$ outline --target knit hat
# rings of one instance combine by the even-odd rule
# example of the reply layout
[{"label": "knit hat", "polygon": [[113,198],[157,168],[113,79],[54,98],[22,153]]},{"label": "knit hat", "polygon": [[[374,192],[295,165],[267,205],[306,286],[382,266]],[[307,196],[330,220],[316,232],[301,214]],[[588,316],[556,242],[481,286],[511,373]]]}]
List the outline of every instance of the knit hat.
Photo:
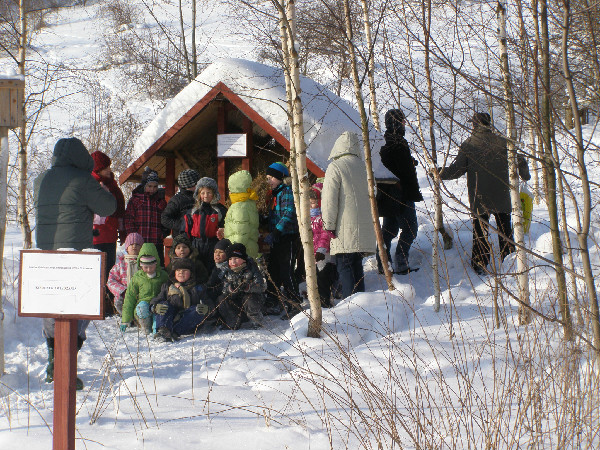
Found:
[{"label": "knit hat", "polygon": [[152,255],[144,255],[139,257],[139,263],[143,265],[148,265],[152,264],[157,263],[157,259]]},{"label": "knit hat", "polygon": [[183,244],[187,246],[191,251],[192,247],[191,241],[189,238],[185,233],[182,233],[173,238],[172,246],[173,250],[177,247],[178,244]]},{"label": "knit hat", "polygon": [[488,127],[491,125],[491,118],[490,114],[486,113],[474,113],[474,114],[470,120],[469,118],[469,122],[471,122],[475,125],[482,125]]},{"label": "knit hat", "polygon": [[100,151],[95,151],[90,155],[94,161],[94,165],[93,172],[97,173],[101,171],[106,168],[110,167],[111,163],[111,159],[107,155]]},{"label": "knit hat", "polygon": [[177,182],[178,186],[182,189],[187,189],[195,186],[200,178],[200,176],[198,172],[192,169],[186,169],[182,171],[178,174]]},{"label": "knit hat", "polygon": [[323,182],[319,182],[312,185],[311,190],[309,196],[310,199],[315,199],[319,201],[321,200],[321,195],[323,186]]},{"label": "knit hat", "polygon": [[220,239],[215,245],[214,250],[222,250],[226,252],[227,252],[228,248],[232,245],[230,240],[228,239]]},{"label": "knit hat", "polygon": [[228,247],[227,254],[228,259],[233,257],[237,257],[242,259],[247,262],[248,256],[246,251],[246,247],[241,243],[235,243]]},{"label": "knit hat", "polygon": [[158,183],[159,181],[159,177],[157,172],[153,170],[148,167],[146,167],[142,175],[141,184],[145,185],[149,182],[154,182]]},{"label": "knit hat", "polygon": [[137,244],[142,245],[144,242],[143,238],[139,233],[134,232],[132,233],[128,234],[124,244],[126,250],[130,245],[134,244]]},{"label": "knit hat", "polygon": [[290,176],[289,170],[282,162],[277,162],[270,165],[266,170],[266,175],[269,175],[280,180]]},{"label": "knit hat", "polygon": [[220,201],[220,196],[217,182],[213,179],[209,177],[204,177],[197,181],[196,188],[194,192],[194,198],[197,198],[199,193],[202,188],[208,188],[212,190],[214,194],[214,201]]},{"label": "knit hat", "polygon": [[402,110],[398,109],[391,109],[386,112],[384,121],[387,131],[393,134],[404,134],[405,128],[405,121],[406,117]]},{"label": "knit hat", "polygon": [[171,266],[171,272],[173,273],[177,270],[187,269],[193,272],[194,266],[194,265],[193,261],[189,258],[174,258],[172,263]]}]

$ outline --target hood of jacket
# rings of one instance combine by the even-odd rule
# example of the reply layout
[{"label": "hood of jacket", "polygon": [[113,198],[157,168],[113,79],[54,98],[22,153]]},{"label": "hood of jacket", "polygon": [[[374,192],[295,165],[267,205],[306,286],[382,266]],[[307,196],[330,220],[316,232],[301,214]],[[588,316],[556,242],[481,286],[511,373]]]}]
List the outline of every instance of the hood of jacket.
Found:
[{"label": "hood of jacket", "polygon": [[137,258],[137,264],[139,268],[140,266],[140,258],[143,256],[154,256],[157,261],[157,265],[160,260],[158,252],[154,244],[152,243],[144,243],[141,248]]},{"label": "hood of jacket", "polygon": [[360,142],[357,134],[346,131],[340,135],[334,144],[328,159],[333,160],[345,155],[352,155],[356,156],[360,158],[361,152]]},{"label": "hood of jacket", "polygon": [[93,159],[84,145],[79,139],[72,137],[74,138],[65,138],[59,139],[54,148],[52,159],[52,167],[71,166],[92,173],[94,166],[94,161]]},{"label": "hood of jacket", "polygon": [[229,191],[233,193],[243,193],[247,192],[247,189],[250,188],[252,181],[252,176],[248,171],[244,170],[240,170],[229,177],[228,183]]}]

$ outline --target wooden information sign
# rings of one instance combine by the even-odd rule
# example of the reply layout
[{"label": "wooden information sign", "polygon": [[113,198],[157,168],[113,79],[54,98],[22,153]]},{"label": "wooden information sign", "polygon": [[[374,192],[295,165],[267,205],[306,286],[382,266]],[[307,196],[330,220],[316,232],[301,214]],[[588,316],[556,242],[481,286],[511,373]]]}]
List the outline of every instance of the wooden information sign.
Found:
[{"label": "wooden information sign", "polygon": [[100,252],[22,250],[19,277],[19,316],[55,318],[54,399],[53,450],[75,450],[76,379],[77,375],[77,320],[82,319],[92,320],[104,318],[104,270],[106,253]]}]

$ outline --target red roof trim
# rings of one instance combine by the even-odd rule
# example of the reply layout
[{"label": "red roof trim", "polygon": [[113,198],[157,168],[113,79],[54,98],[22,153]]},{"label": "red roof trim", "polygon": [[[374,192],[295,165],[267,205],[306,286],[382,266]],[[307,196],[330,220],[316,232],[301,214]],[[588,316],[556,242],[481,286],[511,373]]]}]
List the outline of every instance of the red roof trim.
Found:
[{"label": "red roof trim", "polygon": [[[255,123],[264,130],[289,152],[290,145],[288,140],[268,122],[222,82],[219,82],[199,101],[187,112],[123,172],[119,178],[119,183],[123,184],[140,168],[147,163],[154,154],[202,110],[221,93],[234,105]],[[307,168],[318,177],[324,176],[323,170],[307,158]]]}]

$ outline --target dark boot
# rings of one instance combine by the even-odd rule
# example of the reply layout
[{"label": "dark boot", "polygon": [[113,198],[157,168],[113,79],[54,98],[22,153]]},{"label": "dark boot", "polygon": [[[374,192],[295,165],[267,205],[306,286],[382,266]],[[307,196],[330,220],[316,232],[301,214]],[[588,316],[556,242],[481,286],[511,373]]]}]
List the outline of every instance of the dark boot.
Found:
[{"label": "dark boot", "polygon": [[[78,377],[76,379],[76,390],[83,390],[84,385],[82,380]],[[77,353],[82,348],[84,341],[84,339],[79,336],[77,338]]]},{"label": "dark boot", "polygon": [[48,383],[53,383],[54,367],[54,338],[47,338],[48,358],[48,364],[46,370],[46,377],[45,381]]}]

